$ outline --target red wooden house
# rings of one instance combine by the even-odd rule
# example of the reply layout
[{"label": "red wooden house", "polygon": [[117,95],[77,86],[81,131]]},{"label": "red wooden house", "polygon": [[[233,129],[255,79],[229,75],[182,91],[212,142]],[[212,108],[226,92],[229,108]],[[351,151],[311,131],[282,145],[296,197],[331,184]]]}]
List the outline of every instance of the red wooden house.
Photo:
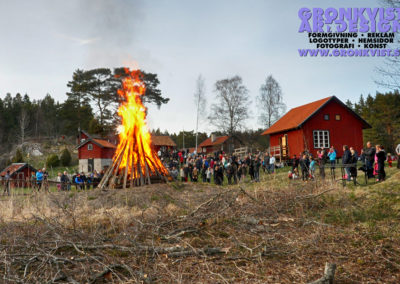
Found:
[{"label": "red wooden house", "polygon": [[359,153],[363,146],[363,129],[372,128],[369,124],[337,98],[333,96],[297,107],[292,109],[274,124],[261,134],[270,136],[270,150],[272,155],[281,157],[283,159],[291,157],[295,154],[298,155],[304,151],[308,151],[316,156],[317,150],[331,148],[329,147],[334,146],[339,157],[343,154],[342,145],[353,146]]},{"label": "red wooden house", "polygon": [[16,187],[24,187],[29,186],[32,173],[36,173],[36,169],[34,168],[30,165],[26,163],[13,163],[0,172],[0,176],[3,180],[8,170],[10,172],[11,184],[11,186]]},{"label": "red wooden house", "polygon": [[[118,136],[111,136],[106,139],[93,136],[82,130],[81,130],[77,138],[78,142],[78,146],[76,147],[78,150],[79,168],[79,172],[92,172],[95,170],[99,172],[103,170],[112,164],[112,159],[117,147],[118,141]],[[152,136],[152,143],[153,147],[156,152],[161,149],[165,150],[169,149],[173,149],[176,145],[172,139],[168,136]]]},{"label": "red wooden house", "polygon": [[197,146],[202,150],[199,152],[206,154],[212,153],[220,151],[231,153],[233,152],[235,148],[242,146],[242,142],[237,138],[234,136],[216,136],[215,134],[211,134],[210,138],[209,138],[205,140]]},{"label": "red wooden house", "polygon": [[153,149],[157,152],[160,150],[165,151],[174,149],[176,147],[176,143],[168,136],[158,136],[152,135],[151,139],[152,141]]},{"label": "red wooden house", "polygon": [[113,156],[116,149],[116,145],[104,139],[99,139],[93,138],[89,136],[81,140],[81,143],[77,146],[78,150],[79,168],[79,172],[91,172],[95,171],[99,172],[103,170],[107,167],[111,165]]}]

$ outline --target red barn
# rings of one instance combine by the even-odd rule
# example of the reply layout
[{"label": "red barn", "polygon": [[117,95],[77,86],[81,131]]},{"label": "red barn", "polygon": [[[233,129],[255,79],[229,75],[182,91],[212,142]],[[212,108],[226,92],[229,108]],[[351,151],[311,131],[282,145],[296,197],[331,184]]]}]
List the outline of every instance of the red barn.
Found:
[{"label": "red barn", "polygon": [[7,167],[1,172],[0,173],[0,178],[4,178],[8,170],[10,173],[11,181],[12,179],[11,185],[15,187],[24,187],[29,186],[32,173],[36,173],[36,169],[33,168],[33,167],[26,163],[13,163]]},{"label": "red barn", "polygon": [[209,154],[212,153],[220,151],[231,153],[233,152],[235,148],[242,146],[242,142],[237,138],[234,136],[218,136],[218,138],[215,134],[211,134],[211,137],[205,140],[197,146],[201,149],[201,153]]},{"label": "red barn", "polygon": [[153,149],[157,152],[160,150],[165,151],[174,149],[176,147],[176,143],[168,136],[158,136],[152,135],[151,139],[152,141]]},{"label": "red barn", "polygon": [[78,150],[79,168],[79,172],[91,172],[95,171],[99,172],[103,170],[107,167],[111,165],[113,156],[116,149],[116,145],[106,140],[102,139],[97,139],[90,137],[85,138],[87,139],[83,139],[81,143],[77,146]]},{"label": "red barn", "polygon": [[284,159],[297,155],[306,150],[315,155],[317,150],[324,149],[334,146],[339,157],[343,154],[342,145],[353,146],[359,153],[363,146],[363,129],[372,128],[369,124],[337,98],[333,96],[294,108],[289,111],[280,119],[261,134],[270,136],[270,150],[272,155],[279,156]]}]

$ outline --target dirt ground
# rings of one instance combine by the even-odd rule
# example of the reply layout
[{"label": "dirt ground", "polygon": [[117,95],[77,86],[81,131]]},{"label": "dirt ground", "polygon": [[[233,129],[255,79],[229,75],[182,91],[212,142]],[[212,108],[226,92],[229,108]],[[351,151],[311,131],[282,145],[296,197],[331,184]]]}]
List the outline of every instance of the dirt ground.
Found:
[{"label": "dirt ground", "polygon": [[350,185],[343,187],[339,182],[321,181],[304,183],[298,180],[289,182],[284,172],[276,175],[263,175],[260,183],[247,182],[239,185],[219,187],[208,184],[175,183],[150,185],[132,190],[92,190],[84,192],[62,192],[47,194],[42,193],[1,198],[0,229],[0,267],[3,283],[307,283],[322,277],[325,262],[336,263],[335,283],[399,283],[400,275],[400,172],[393,170],[386,182],[357,187]]}]

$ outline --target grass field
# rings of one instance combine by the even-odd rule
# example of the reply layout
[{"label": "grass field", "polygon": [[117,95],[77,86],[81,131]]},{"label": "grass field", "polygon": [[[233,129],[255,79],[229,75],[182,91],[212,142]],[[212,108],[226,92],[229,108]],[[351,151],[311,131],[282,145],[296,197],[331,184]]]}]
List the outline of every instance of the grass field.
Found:
[{"label": "grass field", "polygon": [[361,185],[356,186],[329,179],[304,182],[300,180],[287,180],[287,168],[279,169],[275,175],[262,174],[260,183],[247,181],[236,185],[217,186],[205,183],[181,183],[157,184],[129,190],[98,190],[42,193],[14,192],[13,197],[2,196],[0,216],[0,245],[2,253],[0,260],[4,282],[39,283],[160,283],[306,283],[322,277],[325,262],[337,264],[335,283],[397,283],[400,277],[400,172],[396,167],[387,170],[387,180],[379,183],[372,180],[366,185],[360,180]]}]

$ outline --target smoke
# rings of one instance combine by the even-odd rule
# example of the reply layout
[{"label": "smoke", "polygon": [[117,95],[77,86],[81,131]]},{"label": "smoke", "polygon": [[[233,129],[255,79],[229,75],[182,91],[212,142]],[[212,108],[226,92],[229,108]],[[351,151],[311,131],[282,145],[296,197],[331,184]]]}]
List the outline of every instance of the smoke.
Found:
[{"label": "smoke", "polygon": [[77,45],[82,49],[84,68],[109,67],[116,67],[135,59],[135,39],[140,35],[140,24],[143,19],[144,14],[142,11],[143,4],[142,0],[76,0],[65,3],[63,7],[57,6],[58,12],[64,9],[63,21],[59,19],[60,27],[58,35]]}]

